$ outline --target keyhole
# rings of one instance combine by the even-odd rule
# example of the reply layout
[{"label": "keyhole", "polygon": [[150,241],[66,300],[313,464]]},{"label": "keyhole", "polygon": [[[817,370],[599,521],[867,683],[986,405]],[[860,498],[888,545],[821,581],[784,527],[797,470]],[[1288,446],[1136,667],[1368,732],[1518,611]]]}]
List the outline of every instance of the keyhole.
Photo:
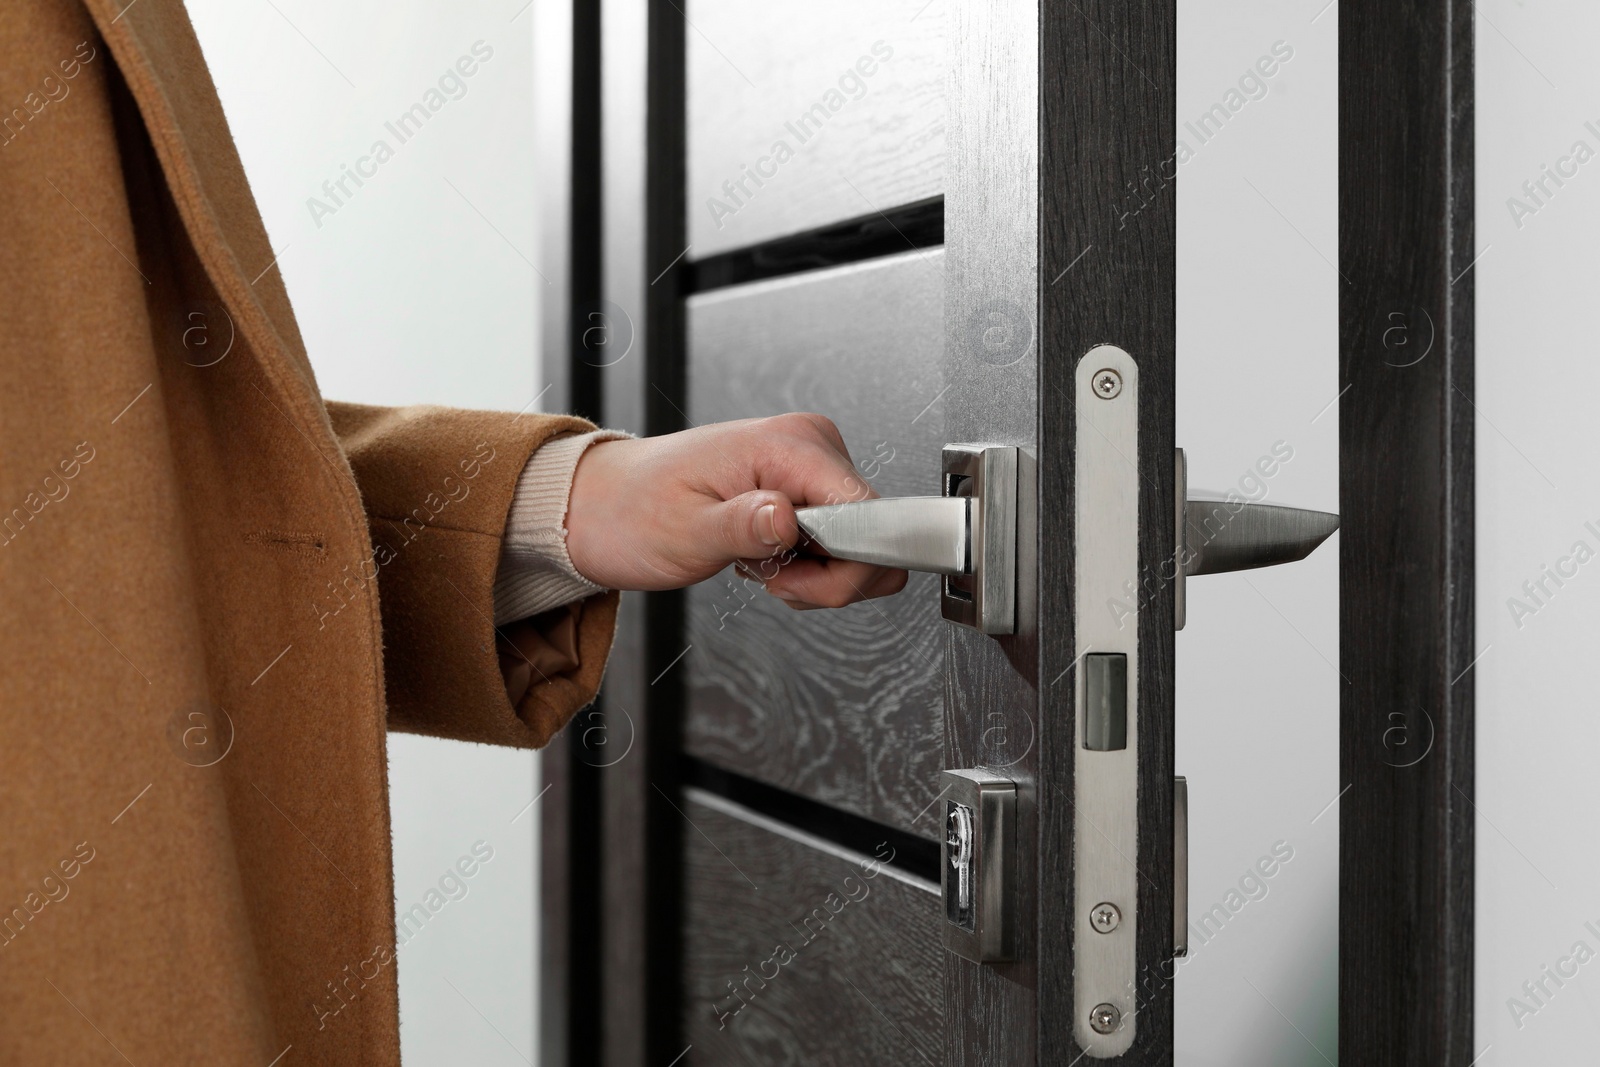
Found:
[{"label": "keyhole", "polygon": [[955,883],[955,918],[964,925],[968,924],[972,903],[971,865],[973,846],[972,811],[964,805],[951,804],[947,820],[947,849]]}]

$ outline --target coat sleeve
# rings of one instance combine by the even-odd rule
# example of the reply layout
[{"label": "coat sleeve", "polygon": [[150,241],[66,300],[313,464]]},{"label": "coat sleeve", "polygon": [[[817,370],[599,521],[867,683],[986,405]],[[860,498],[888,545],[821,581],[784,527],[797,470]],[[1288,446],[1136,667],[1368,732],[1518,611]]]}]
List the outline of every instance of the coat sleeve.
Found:
[{"label": "coat sleeve", "polygon": [[367,516],[378,577],[389,724],[394,730],[521,747],[541,747],[596,695],[612,643],[619,594],[606,591],[536,617],[494,627],[494,588],[508,514],[521,472],[531,455],[552,435],[592,430],[592,425],[575,417],[478,411],[429,406],[391,408],[328,401],[328,414],[354,471]]}]

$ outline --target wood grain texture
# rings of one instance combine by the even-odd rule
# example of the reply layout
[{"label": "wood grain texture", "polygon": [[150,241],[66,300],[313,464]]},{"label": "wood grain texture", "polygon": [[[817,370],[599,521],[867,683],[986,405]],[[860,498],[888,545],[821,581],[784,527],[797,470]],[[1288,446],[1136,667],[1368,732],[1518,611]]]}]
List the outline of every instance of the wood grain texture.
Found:
[{"label": "wood grain texture", "polygon": [[[1040,893],[1040,748],[1051,736],[1040,718],[1038,568],[1041,516],[1048,516],[1052,540],[1070,535],[1070,497],[1056,497],[1054,510],[1041,511],[1037,464],[1040,424],[1038,321],[1040,196],[1038,6],[983,0],[953,7],[946,208],[946,381],[951,439],[1019,445],[1017,633],[999,640],[957,627],[948,628],[944,763],[948,768],[1001,767],[1018,784],[1016,892],[1018,959],[1012,963],[982,965],[952,956],[945,970],[946,1067],[1043,1063],[1038,1044],[1039,927],[1045,913],[1070,901],[1070,881]],[[990,738],[1001,736],[1021,750],[992,753]],[[1051,847],[1070,849],[1070,838]]]},{"label": "wood grain texture", "polygon": [[[947,291],[947,373],[952,436],[1016,442],[1025,448],[1019,540],[1036,548],[1020,555],[1034,565],[1019,576],[1019,633],[997,642],[953,632],[945,760],[952,767],[994,762],[984,748],[990,724],[1026,712],[1037,726],[1037,743],[1010,767],[1019,784],[1020,910],[1028,934],[1022,961],[996,967],[953,964],[946,970],[947,1064],[1075,1062],[1081,1054],[1074,1039],[1073,872],[1072,785],[1076,738],[1071,672],[1078,656],[1073,629],[1074,372],[1078,358],[1098,343],[1115,343],[1131,353],[1140,366],[1140,567],[1151,572],[1174,552],[1171,516],[1175,318],[1175,204],[1170,181],[1131,219],[1115,210],[1135,183],[1173,154],[1176,13],[1171,0],[1131,6],[1101,0],[1033,9],[997,2],[962,5],[955,29],[946,203]],[[1171,912],[1172,905],[1173,631],[1171,590],[1158,585],[1139,608],[1140,755],[1138,949],[1140,974],[1135,1043],[1119,1064],[1172,1063]]]},{"label": "wood grain texture", "polygon": [[[1173,1057],[1172,915],[1173,911],[1174,640],[1173,587],[1160,576],[1175,552],[1174,495],[1176,307],[1176,228],[1175,165],[1177,13],[1175,0],[1128,5],[1114,0],[1082,0],[1078,4],[1042,8],[1040,35],[1040,168],[1041,360],[1040,511],[1069,496],[1078,472],[1070,455],[1074,422],[1073,370],[1079,357],[1100,342],[1116,343],[1135,357],[1140,377],[1139,627],[1139,795],[1136,1037],[1120,1064],[1171,1065]],[[1067,684],[1049,685],[1081,652],[1071,626],[1073,549],[1065,538],[1040,542],[1041,712],[1046,742],[1042,747],[1040,821],[1040,888],[1071,884],[1068,767],[1073,739],[1055,731],[1069,722]],[[1078,1054],[1072,1031],[1070,915],[1053,908],[1040,914],[1039,1063],[1071,1062]],[[1149,198],[1139,211],[1127,212],[1130,185]]]},{"label": "wood grain texture", "polygon": [[693,829],[684,844],[687,886],[684,928],[686,997],[683,1003],[685,1042],[693,1045],[687,1062],[695,1064],[862,1065],[936,1063],[942,1043],[940,978],[944,957],[938,926],[941,906],[937,886],[901,875],[880,857],[854,853],[799,835],[709,793],[692,790],[679,801]]},{"label": "wood grain texture", "polygon": [[[918,574],[898,596],[833,612],[796,613],[729,571],[689,593],[687,750],[700,758],[834,806],[929,837],[940,833],[927,807],[939,789],[944,630],[935,577]],[[696,423],[801,410],[834,417],[862,474],[884,496],[937,495],[944,430],[941,374],[943,253],[936,249],[705,294],[689,300],[689,415]]]},{"label": "wood grain texture", "polygon": [[[943,5],[919,0],[886,0],[865,4],[850,0],[696,0],[685,8],[695,27],[688,44],[689,149],[686,206],[694,257],[706,256],[938,195],[943,188],[945,46]],[[787,162],[759,164],[766,177],[746,178],[781,140],[795,153]],[[817,105],[824,107],[812,125],[801,126],[801,116]],[[707,205],[714,197],[733,212],[727,216]],[[856,69],[863,55],[872,61]],[[734,182],[731,196],[722,186]]]},{"label": "wood grain texture", "polygon": [[[1349,787],[1340,803],[1340,1056],[1373,1067],[1472,1061],[1481,1051],[1473,1048],[1473,677],[1473,283],[1473,8],[1453,0],[1353,1],[1339,9],[1341,376],[1348,389],[1340,402],[1341,480],[1341,669],[1348,682],[1341,700],[1341,777]],[[1425,331],[1431,318],[1434,333],[1427,357],[1417,362],[1384,347],[1394,325]],[[1418,762],[1395,739],[1423,744],[1429,731],[1433,748]]]},{"label": "wood grain texture", "polygon": [[[653,1054],[677,1055],[663,1007],[693,1046],[688,1062],[1025,1064],[1072,1063],[1071,900],[1071,769],[1075,736],[1070,685],[1058,683],[1074,662],[1071,589],[1072,365],[1093,343],[1118,342],[1141,361],[1145,482],[1140,557],[1153,564],[1170,554],[1174,228],[1170,185],[1126,225],[1113,211],[1127,185],[1171,155],[1174,68],[1172,0],[1127,9],[1105,0],[1045,9],[990,1],[955,6],[950,60],[938,59],[938,84],[952,86],[946,254],[920,253],[678,299],[676,270],[647,291],[647,428],[660,433],[680,424],[806,407],[836,416],[858,459],[878,459],[874,485],[894,495],[937,492],[937,449],[947,440],[994,440],[1022,445],[1020,540],[1019,634],[998,641],[942,623],[931,578],[891,601],[826,616],[799,616],[722,583],[694,591],[682,632],[669,600],[653,600],[646,644],[651,670],[691,647],[654,694],[647,778],[665,788],[649,810],[647,945]],[[731,1020],[729,983],[772,957],[771,932],[811,911],[852,868],[840,852],[701,792],[678,793],[667,745],[678,710],[670,686],[686,681],[684,747],[709,762],[930,838],[938,831],[922,814],[941,767],[1002,766],[1019,784],[1021,959],[979,967],[938,948],[938,901],[932,886],[876,879],[870,900],[849,905]],[[647,262],[666,263],[695,237],[695,258],[915,199],[945,187],[896,186],[893,167],[945,166],[946,154],[892,143],[899,126],[873,127],[830,167],[857,187],[792,201],[809,213],[770,222],[790,208],[770,185],[736,214],[751,234],[693,236],[695,152],[684,153],[670,53],[653,3]],[[1141,705],[1156,728],[1141,734],[1141,915],[1171,915],[1171,600],[1158,597],[1141,612]],[[707,26],[706,12],[761,24],[776,57],[858,53],[844,32],[877,16],[827,4],[787,18],[717,0],[690,8],[689,66],[742,81],[739,49]],[[1171,986],[1159,977],[1170,943],[1170,923],[1140,923],[1140,960],[1155,978],[1142,984],[1138,1045],[1121,1063],[1171,1063]],[[719,118],[689,106],[690,132],[725,140],[763,110],[746,99]],[[812,146],[822,160],[850,126],[840,121]],[[654,928],[663,912],[682,916],[675,940]],[[872,204],[872,182],[904,190]],[[692,341],[683,355],[680,311]]]}]

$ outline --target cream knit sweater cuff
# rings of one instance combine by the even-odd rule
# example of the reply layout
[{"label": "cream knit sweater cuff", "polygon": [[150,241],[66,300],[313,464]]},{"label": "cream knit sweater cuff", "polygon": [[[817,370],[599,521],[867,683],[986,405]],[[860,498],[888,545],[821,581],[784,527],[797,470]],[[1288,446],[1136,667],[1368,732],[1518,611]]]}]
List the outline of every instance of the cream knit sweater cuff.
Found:
[{"label": "cream knit sweater cuff", "polygon": [[565,520],[574,473],[581,456],[591,444],[631,436],[621,431],[597,430],[586,434],[558,437],[546,442],[532,455],[519,478],[508,515],[493,593],[495,626],[527,618],[604,591],[577,572],[567,551]]}]

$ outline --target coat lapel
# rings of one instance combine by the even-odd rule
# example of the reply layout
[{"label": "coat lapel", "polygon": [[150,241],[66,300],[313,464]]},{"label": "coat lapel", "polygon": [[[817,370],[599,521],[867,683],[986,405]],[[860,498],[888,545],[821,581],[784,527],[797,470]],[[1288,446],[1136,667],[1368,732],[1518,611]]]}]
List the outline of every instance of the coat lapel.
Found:
[{"label": "coat lapel", "polygon": [[[315,381],[271,245],[261,220],[213,83],[182,0],[84,0],[135,99],[188,234],[220,295],[243,327],[275,382],[298,395],[295,406],[324,429],[330,442],[334,437],[319,404],[305,404],[316,397]],[[299,380],[295,386],[282,378],[285,370]]]}]

